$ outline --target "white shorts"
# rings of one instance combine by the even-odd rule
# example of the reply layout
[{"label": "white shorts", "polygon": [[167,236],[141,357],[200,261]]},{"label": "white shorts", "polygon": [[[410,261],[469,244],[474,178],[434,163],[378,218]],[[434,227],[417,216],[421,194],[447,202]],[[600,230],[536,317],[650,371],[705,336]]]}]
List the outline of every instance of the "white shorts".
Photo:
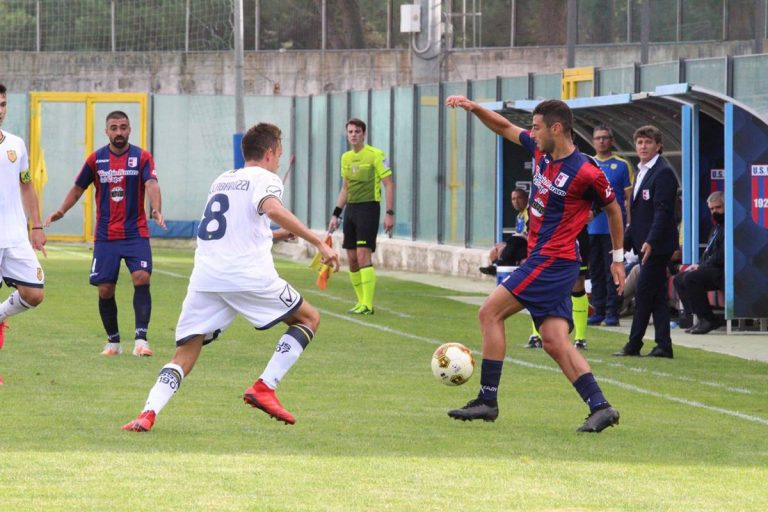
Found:
[{"label": "white shorts", "polygon": [[253,291],[213,292],[188,290],[182,306],[182,311],[176,327],[176,335],[177,345],[183,344],[192,336],[203,334],[206,342],[212,341],[218,334],[229,326],[239,312],[257,329],[262,330],[267,329],[289,316],[300,307],[303,300],[299,293],[283,279],[277,278],[265,290]]},{"label": "white shorts", "polygon": [[44,273],[34,250],[30,243],[20,245],[6,248],[0,248],[0,275],[8,286],[15,286],[19,285],[37,288],[43,288],[44,284]]}]

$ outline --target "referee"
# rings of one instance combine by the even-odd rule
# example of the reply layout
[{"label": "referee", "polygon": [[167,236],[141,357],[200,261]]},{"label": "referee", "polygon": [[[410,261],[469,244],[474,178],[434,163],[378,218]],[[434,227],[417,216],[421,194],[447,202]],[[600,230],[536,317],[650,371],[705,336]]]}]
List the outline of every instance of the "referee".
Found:
[{"label": "referee", "polygon": [[342,184],[333,213],[328,225],[329,232],[333,232],[338,227],[343,210],[346,204],[346,211],[343,226],[343,248],[347,250],[347,257],[349,264],[349,274],[358,302],[348,312],[353,314],[370,315],[374,313],[373,305],[376,281],[376,276],[372,261],[372,254],[375,250],[380,217],[381,185],[386,187],[386,214],[384,220],[384,231],[391,235],[394,225],[394,184],[391,170],[383,152],[365,143],[366,125],[361,119],[353,118],[346,123],[347,140],[352,148],[341,156],[341,168]]}]

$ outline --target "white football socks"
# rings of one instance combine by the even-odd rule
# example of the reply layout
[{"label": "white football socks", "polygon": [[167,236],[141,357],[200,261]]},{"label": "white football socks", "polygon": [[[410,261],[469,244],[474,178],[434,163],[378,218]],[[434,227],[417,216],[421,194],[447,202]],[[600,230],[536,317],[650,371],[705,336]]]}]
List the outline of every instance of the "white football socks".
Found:
[{"label": "white football socks", "polygon": [[143,411],[151,410],[158,414],[164,407],[176,392],[180,386],[181,382],[184,377],[184,373],[181,367],[173,363],[168,363],[160,371],[157,381],[151,390]]},{"label": "white football socks", "polygon": [[22,300],[17,290],[14,290],[6,300],[0,304],[0,322],[11,316],[15,315],[33,308],[33,307]]},{"label": "white football socks", "polygon": [[260,377],[268,387],[275,390],[280,381],[297,360],[303,351],[303,347],[301,343],[291,335],[289,329],[280,339],[276,346],[275,351],[264,371]]}]

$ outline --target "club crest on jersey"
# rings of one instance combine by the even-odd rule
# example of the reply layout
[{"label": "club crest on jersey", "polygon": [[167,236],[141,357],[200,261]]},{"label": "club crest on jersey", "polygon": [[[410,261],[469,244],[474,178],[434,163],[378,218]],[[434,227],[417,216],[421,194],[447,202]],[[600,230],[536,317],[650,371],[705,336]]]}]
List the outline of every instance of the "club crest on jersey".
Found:
[{"label": "club crest on jersey", "polygon": [[642,196],[643,200],[649,200],[650,198],[650,193],[649,189],[643,189],[642,192]]},{"label": "club crest on jersey", "polygon": [[127,162],[128,167],[136,167],[138,163],[138,158],[136,157],[128,157]]},{"label": "club crest on jersey", "polygon": [[554,183],[556,186],[562,188],[570,177],[566,173],[560,172],[556,178],[555,177]]},{"label": "club crest on jersey", "polygon": [[7,156],[11,163],[15,163],[17,159],[17,154],[15,150],[7,150]]}]

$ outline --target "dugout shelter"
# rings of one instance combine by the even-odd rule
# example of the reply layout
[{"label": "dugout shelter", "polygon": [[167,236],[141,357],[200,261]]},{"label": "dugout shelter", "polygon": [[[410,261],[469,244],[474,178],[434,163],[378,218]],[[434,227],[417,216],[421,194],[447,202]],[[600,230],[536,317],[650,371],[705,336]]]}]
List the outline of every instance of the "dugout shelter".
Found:
[{"label": "dugout shelter", "polygon": [[[637,165],[632,137],[636,128],[648,124],[656,125],[663,134],[663,154],[675,170],[681,191],[683,264],[697,263],[711,227],[706,199],[711,192],[719,190],[725,193],[726,227],[724,310],[726,319],[753,318],[768,319],[768,122],[749,107],[727,96],[689,84],[683,83],[657,87],[653,92],[577,98],[566,101],[573,110],[576,142],[582,151],[592,155],[591,136],[594,127],[603,123],[614,131],[614,152]],[[529,153],[499,136],[497,144],[497,238],[501,239],[504,228],[515,224],[507,200],[515,186],[530,186],[532,164]],[[530,126],[532,112],[539,100],[517,100],[484,104],[486,108],[499,112],[519,126]]]}]

